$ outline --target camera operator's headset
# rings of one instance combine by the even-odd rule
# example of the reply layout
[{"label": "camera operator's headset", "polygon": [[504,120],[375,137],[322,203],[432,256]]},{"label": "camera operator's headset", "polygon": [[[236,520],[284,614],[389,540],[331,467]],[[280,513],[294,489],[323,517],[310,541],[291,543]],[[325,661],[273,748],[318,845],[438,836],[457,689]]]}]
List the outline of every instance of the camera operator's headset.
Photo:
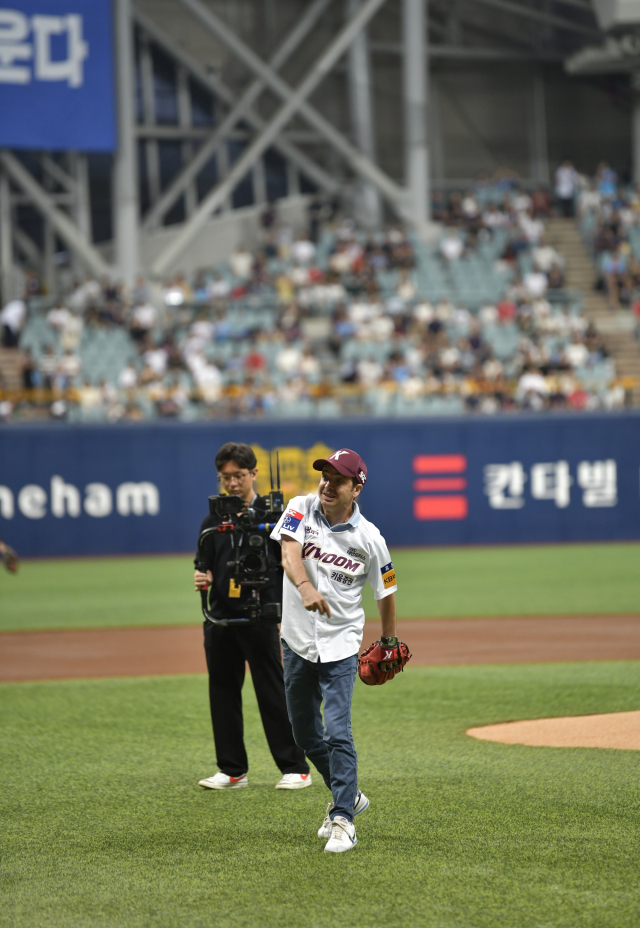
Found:
[{"label": "camera operator's headset", "polygon": [[[197,554],[194,562],[197,570],[207,573],[206,541],[217,532],[228,532],[235,552],[234,560],[228,562],[229,577],[240,596],[240,590],[243,586],[249,588],[251,595],[246,607],[246,615],[241,617],[220,618],[213,615],[210,610],[208,587],[200,591],[202,612],[205,619],[215,625],[230,626],[253,624],[278,624],[281,620],[281,602],[261,604],[259,590],[271,582],[274,563],[268,552],[267,540],[284,510],[284,499],[281,490],[272,490],[269,495],[269,511],[260,520],[253,508],[242,508],[246,505],[240,496],[209,496],[209,513],[220,521],[216,526],[203,530],[199,537]],[[244,539],[248,540],[249,550],[245,555],[242,551]]]}]

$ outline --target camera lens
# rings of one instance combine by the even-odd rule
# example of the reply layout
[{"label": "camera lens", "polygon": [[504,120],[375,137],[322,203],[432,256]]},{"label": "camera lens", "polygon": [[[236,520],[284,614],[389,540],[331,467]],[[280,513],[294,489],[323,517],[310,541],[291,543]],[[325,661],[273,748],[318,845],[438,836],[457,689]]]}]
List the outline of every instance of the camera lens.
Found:
[{"label": "camera lens", "polygon": [[242,565],[243,570],[249,573],[256,573],[260,572],[263,566],[263,560],[259,554],[249,554],[244,559]]}]

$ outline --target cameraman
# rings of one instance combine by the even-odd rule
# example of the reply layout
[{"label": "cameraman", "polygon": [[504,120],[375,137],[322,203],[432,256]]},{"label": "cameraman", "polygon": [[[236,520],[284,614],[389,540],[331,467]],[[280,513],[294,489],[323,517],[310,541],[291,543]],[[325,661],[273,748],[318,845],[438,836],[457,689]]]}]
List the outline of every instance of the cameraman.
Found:
[{"label": "cameraman", "polygon": [[[209,678],[209,698],[217,762],[220,772],[199,782],[200,787],[214,789],[242,788],[247,786],[248,761],[243,738],[242,690],[245,674],[245,660],[249,663],[259,709],[270,750],[283,776],[275,787],[281,789],[298,789],[311,785],[311,776],[302,750],[295,744],[286,708],[281,651],[278,627],[274,624],[219,626],[204,620],[204,642]],[[207,572],[195,571],[195,590],[210,588],[210,612],[217,618],[243,617],[249,594],[246,588],[238,588],[230,576],[226,562],[233,559],[232,531],[209,534],[206,546]],[[252,506],[259,515],[268,511],[268,500],[255,494],[254,485],[257,475],[255,454],[248,445],[229,442],[221,447],[215,460],[219,481],[227,494],[240,496],[246,506]],[[261,590],[261,602],[282,602],[282,571],[279,567],[272,583]],[[220,520],[210,515],[203,520],[201,532],[218,524]],[[279,545],[269,542],[270,553],[280,562]]]}]

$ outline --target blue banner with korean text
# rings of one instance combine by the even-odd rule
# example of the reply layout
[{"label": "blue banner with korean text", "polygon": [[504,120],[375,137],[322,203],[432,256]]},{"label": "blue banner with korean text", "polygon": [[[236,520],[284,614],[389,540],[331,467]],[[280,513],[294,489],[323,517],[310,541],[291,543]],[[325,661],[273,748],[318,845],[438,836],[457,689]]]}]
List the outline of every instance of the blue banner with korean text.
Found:
[{"label": "blue banner with korean text", "polygon": [[0,1],[0,147],[17,149],[54,150],[109,151],[116,147],[115,90],[113,37],[111,0],[14,0],[7,6]]},{"label": "blue banner with korean text", "polygon": [[134,424],[107,426],[15,425],[0,427],[0,536],[26,556],[194,550],[208,495],[218,492],[214,463],[215,451],[226,441],[244,441],[254,448],[258,462],[258,491],[269,491],[269,452],[278,448],[285,499],[315,490],[318,479],[311,462],[345,446],[358,451],[367,463],[369,476],[361,497],[362,509],[394,546],[640,539],[640,413],[547,415],[392,422],[217,422],[213,424]]}]

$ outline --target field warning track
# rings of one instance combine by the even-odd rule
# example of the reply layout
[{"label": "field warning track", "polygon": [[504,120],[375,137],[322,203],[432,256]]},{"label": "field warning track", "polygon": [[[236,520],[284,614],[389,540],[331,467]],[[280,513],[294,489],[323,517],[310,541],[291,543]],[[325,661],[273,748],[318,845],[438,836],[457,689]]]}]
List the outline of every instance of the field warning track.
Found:
[{"label": "field warning track", "polygon": [[[413,655],[411,665],[431,665],[640,659],[640,615],[634,616],[491,618],[435,620],[403,620],[398,623],[398,635],[408,644]],[[202,641],[202,626],[174,626],[0,633],[0,681],[8,682],[35,680],[204,673],[206,669]],[[366,622],[363,643],[365,648],[380,635],[379,622]]]}]

